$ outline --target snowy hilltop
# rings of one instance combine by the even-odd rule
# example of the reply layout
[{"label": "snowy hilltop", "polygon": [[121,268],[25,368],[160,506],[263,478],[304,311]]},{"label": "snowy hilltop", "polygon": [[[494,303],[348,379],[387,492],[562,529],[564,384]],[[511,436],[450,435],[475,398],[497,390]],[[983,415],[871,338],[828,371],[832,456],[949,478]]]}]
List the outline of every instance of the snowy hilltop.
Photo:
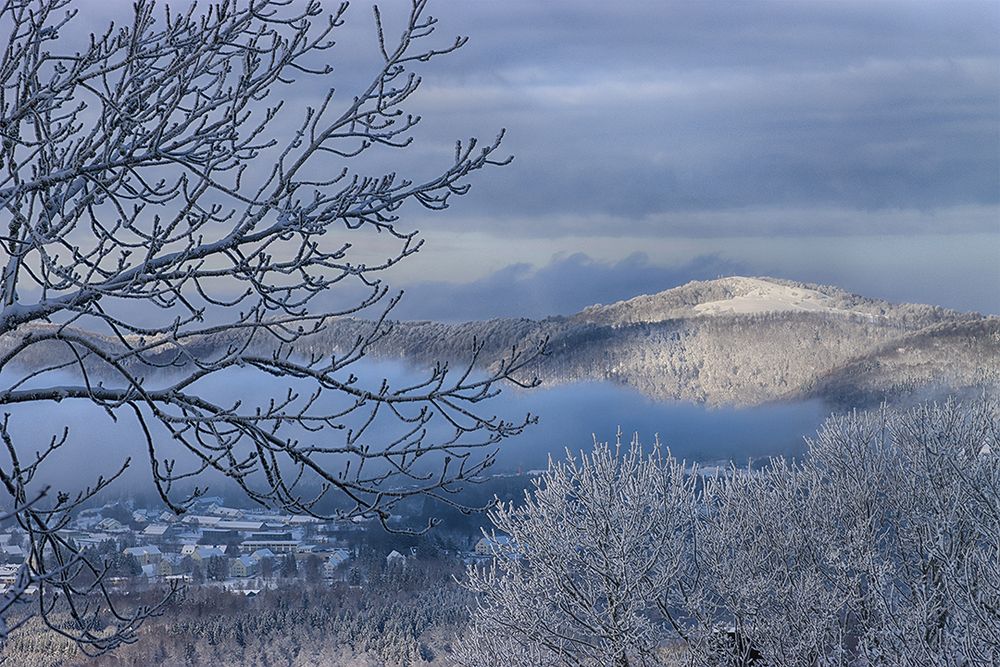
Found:
[{"label": "snowy hilltop", "polygon": [[[498,361],[513,346],[546,337],[549,352],[533,369],[544,384],[591,380],[616,382],[638,390],[651,398],[692,400],[716,404],[751,405],[776,400],[819,398],[835,403],[856,405],[995,385],[1000,361],[1000,319],[917,304],[896,304],[852,294],[838,288],[763,277],[732,277],[691,283],[651,295],[644,295],[608,305],[593,305],[574,315],[537,320],[506,319],[450,324],[434,322],[391,322],[386,335],[369,353],[375,356],[407,359],[415,363],[463,359],[475,340],[484,346],[481,357],[484,366]],[[363,320],[344,319],[309,339],[310,352],[335,351],[373,325]]]}]

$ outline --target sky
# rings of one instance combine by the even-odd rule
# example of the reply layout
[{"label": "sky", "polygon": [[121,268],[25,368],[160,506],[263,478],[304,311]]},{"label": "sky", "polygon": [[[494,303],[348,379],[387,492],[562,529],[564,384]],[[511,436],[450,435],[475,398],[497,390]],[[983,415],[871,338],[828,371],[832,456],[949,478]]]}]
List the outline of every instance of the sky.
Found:
[{"label": "sky", "polygon": [[[439,2],[431,6],[442,36],[469,35],[470,41],[459,53],[428,64],[418,105],[425,118],[415,157],[422,161],[466,134],[490,137],[500,127],[507,128],[506,149],[516,157],[509,167],[476,176],[471,193],[442,215],[414,212],[413,221],[428,241],[423,252],[398,271],[394,284],[410,289],[401,312],[408,316],[484,317],[493,314],[572,312],[585,305],[658,291],[689,280],[733,274],[768,275],[836,285],[871,296],[1000,313],[1000,29],[1000,4],[993,2],[613,2],[503,2]],[[352,16],[362,36],[369,16],[359,11]]]},{"label": "sky", "polygon": [[[439,19],[435,45],[445,46],[455,34],[470,37],[460,51],[416,67],[424,82],[406,110],[422,115],[411,146],[374,159],[365,167],[421,179],[447,167],[455,140],[476,136],[488,141],[504,127],[504,150],[515,157],[509,166],[473,174],[471,192],[442,213],[404,207],[401,228],[421,230],[424,248],[383,277],[406,293],[397,317],[456,320],[500,316],[566,314],[593,303],[605,303],[721,275],[771,276],[834,285],[869,296],[1000,314],[1000,39],[1000,4],[994,0],[953,2],[816,0],[785,2],[534,0],[431,0],[429,12]],[[370,4],[354,2],[329,57],[340,100],[348,100],[377,62]],[[307,105],[320,101],[321,87],[302,85],[281,90],[290,127]],[[128,13],[131,3],[88,2],[83,24],[93,26]],[[409,3],[393,0],[381,4],[389,36],[396,34]],[[358,250],[375,259],[387,257],[385,239],[359,237]]]}]

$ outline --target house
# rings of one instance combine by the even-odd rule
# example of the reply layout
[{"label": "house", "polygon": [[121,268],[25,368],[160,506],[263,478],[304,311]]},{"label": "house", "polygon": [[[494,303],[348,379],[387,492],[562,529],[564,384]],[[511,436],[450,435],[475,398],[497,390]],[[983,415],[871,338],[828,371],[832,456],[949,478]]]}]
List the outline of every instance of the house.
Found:
[{"label": "house", "polygon": [[402,554],[395,550],[392,550],[386,557],[386,565],[388,569],[405,567],[406,563],[406,557]]},{"label": "house", "polygon": [[201,526],[212,526],[222,520],[222,518],[218,516],[194,515],[187,515],[182,520],[183,523]]},{"label": "house", "polygon": [[499,535],[495,535],[481,538],[474,547],[474,551],[477,556],[489,556],[495,553],[511,546],[511,539],[507,536]]},{"label": "house", "polygon": [[275,553],[294,553],[300,550],[301,543],[297,540],[246,540],[240,544],[240,548],[244,551],[254,551],[262,549],[268,549]]},{"label": "house", "polygon": [[213,525],[214,529],[222,531],[233,531],[245,533],[256,533],[263,529],[264,523],[259,521],[248,521],[222,520]]},{"label": "house", "polygon": [[246,577],[253,576],[257,573],[259,561],[251,555],[243,555],[231,561],[229,571],[231,576],[238,577]]},{"label": "house", "polygon": [[256,532],[251,534],[248,538],[249,540],[260,541],[274,540],[279,541],[286,541],[294,539],[291,532],[276,532],[272,531],[270,532]]},{"label": "house", "polygon": [[273,559],[277,556],[274,552],[267,548],[263,548],[255,551],[250,556],[259,562],[266,559]]},{"label": "house", "polygon": [[176,531],[172,534],[171,539],[177,541],[182,544],[195,544],[201,539],[201,531],[196,529],[194,530],[186,530],[182,532]]},{"label": "house", "polygon": [[150,564],[148,565],[142,565],[142,575],[148,580],[154,579],[158,577],[158,564]]},{"label": "house", "polygon": [[222,506],[224,503],[224,499],[218,496],[201,496],[192,503],[193,507],[202,508],[209,508],[213,506]]},{"label": "house", "polygon": [[207,513],[213,515],[228,519],[239,519],[243,517],[245,513],[243,510],[216,505],[213,505],[208,508]]},{"label": "house", "polygon": [[190,554],[192,559],[197,562],[202,562],[214,557],[225,558],[225,554],[222,550],[215,546],[201,545],[197,545]]},{"label": "house", "polygon": [[78,535],[74,538],[78,546],[82,548],[90,546],[98,546],[102,543],[116,539],[113,536],[107,533],[83,533]]},{"label": "house", "polygon": [[239,542],[240,536],[237,532],[226,530],[219,530],[214,527],[206,528],[201,531],[201,537],[198,541],[202,543],[219,544],[230,544]]},{"label": "house", "polygon": [[263,532],[251,534],[248,539],[243,541],[240,546],[243,551],[252,552],[261,549],[269,549],[275,553],[293,553],[300,551],[301,541],[294,538],[290,532]]},{"label": "house", "polygon": [[182,562],[184,557],[179,554],[166,553],[162,555],[161,559],[157,565],[157,573],[159,577],[165,578],[181,574],[185,571]]},{"label": "house", "polygon": [[22,563],[26,558],[26,554],[22,547],[15,544],[6,543],[1,545],[0,546],[0,561],[10,563]]},{"label": "house", "polygon": [[139,546],[124,549],[123,554],[135,557],[140,566],[154,565],[160,561],[162,554],[158,547],[151,545],[146,546]]},{"label": "house", "polygon": [[330,553],[323,563],[323,576],[326,578],[334,578],[336,574],[336,570],[345,562],[350,559],[350,553],[345,549],[339,548]]},{"label": "house", "polygon": [[161,523],[154,523],[146,526],[140,535],[145,540],[149,542],[162,543],[172,538],[175,533],[175,529],[172,525]]},{"label": "house", "polygon": [[5,565],[0,565],[0,585],[11,586],[17,581],[19,571],[21,566],[14,564],[9,564]]},{"label": "house", "polygon": [[112,518],[106,518],[98,522],[96,526],[98,530],[110,533],[116,533],[127,532],[129,529],[116,519]]}]

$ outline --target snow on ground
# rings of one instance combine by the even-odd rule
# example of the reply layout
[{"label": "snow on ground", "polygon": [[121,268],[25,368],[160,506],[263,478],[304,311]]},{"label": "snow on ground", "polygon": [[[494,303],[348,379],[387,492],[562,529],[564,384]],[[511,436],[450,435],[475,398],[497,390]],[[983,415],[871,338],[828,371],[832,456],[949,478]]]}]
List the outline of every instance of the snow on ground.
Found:
[{"label": "snow on ground", "polygon": [[727,299],[707,302],[695,305],[693,309],[699,315],[738,314],[753,314],[796,311],[825,312],[845,314],[850,311],[835,307],[836,300],[815,290],[783,285],[755,278],[735,277],[722,279],[732,287],[736,295]]}]

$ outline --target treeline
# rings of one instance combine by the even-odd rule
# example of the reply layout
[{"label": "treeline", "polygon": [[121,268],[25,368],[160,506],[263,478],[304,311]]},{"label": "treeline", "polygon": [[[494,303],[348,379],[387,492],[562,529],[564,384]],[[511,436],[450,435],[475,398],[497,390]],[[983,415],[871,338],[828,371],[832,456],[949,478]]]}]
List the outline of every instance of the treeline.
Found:
[{"label": "treeline", "polygon": [[457,570],[440,559],[410,559],[404,567],[388,567],[380,555],[367,550],[344,582],[323,586],[293,585],[263,592],[253,597],[206,587],[189,590],[166,609],[163,615],[147,622],[139,631],[139,641],[93,659],[80,654],[72,643],[33,625],[14,634],[3,655],[3,664],[20,667],[203,666],[231,667],[324,666],[412,666],[449,664],[448,655],[455,631],[465,626],[469,594],[454,583]]},{"label": "treeline", "polygon": [[465,667],[494,667],[500,654],[506,667],[766,667],[923,667],[929,665],[968,667],[1000,664],[1000,413],[996,401],[981,400],[966,404],[951,401],[900,411],[889,409],[831,417],[818,432],[801,461],[774,459],[766,467],[691,475],[689,468],[661,448],[642,449],[638,442],[596,445],[593,452],[553,463],[523,503],[502,505],[489,513],[497,532],[493,567],[469,567],[468,582],[481,596],[455,654]]}]

